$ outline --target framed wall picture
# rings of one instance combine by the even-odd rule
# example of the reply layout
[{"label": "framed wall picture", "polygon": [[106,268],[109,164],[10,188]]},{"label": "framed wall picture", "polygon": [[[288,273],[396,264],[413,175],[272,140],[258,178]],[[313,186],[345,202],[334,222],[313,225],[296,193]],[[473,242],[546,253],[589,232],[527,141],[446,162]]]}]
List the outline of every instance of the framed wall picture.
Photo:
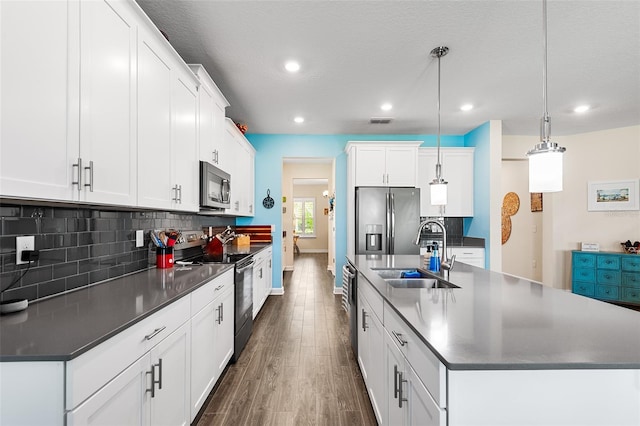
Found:
[{"label": "framed wall picture", "polygon": [[639,182],[636,178],[632,180],[588,182],[588,211],[609,211],[640,210],[639,195]]}]

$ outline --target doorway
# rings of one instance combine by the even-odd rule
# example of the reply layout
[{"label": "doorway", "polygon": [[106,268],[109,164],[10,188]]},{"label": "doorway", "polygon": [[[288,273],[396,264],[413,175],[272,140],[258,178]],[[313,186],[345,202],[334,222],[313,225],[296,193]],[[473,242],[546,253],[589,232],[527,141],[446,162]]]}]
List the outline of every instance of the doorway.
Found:
[{"label": "doorway", "polygon": [[334,207],[335,195],[335,162],[333,158],[296,158],[283,158],[282,171],[282,191],[283,199],[282,224],[283,236],[282,255],[284,271],[292,271],[294,267],[294,259],[297,253],[316,253],[327,256],[327,268],[335,277],[335,211]]}]

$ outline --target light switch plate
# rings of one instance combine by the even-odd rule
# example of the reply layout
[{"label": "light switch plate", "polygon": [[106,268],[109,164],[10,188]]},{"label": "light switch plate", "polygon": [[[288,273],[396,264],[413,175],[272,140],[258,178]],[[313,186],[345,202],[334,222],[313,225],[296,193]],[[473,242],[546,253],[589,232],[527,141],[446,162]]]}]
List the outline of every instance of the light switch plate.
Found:
[{"label": "light switch plate", "polygon": [[16,263],[17,265],[30,263],[27,261],[21,261],[22,255],[23,250],[35,250],[35,236],[23,236],[21,237],[16,237]]},{"label": "light switch plate", "polygon": [[143,230],[137,230],[136,233],[136,247],[143,247],[144,241],[144,234]]}]

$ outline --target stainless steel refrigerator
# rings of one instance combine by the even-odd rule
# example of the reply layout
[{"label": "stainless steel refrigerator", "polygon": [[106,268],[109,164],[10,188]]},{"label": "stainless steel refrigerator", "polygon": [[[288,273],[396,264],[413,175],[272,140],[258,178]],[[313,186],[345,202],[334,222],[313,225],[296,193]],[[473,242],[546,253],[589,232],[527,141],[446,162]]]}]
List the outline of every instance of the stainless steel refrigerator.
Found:
[{"label": "stainless steel refrigerator", "polygon": [[356,187],[356,210],[355,214],[356,222],[356,236],[355,240],[356,254],[419,254],[419,246],[415,244],[416,236],[420,222],[420,188],[411,188]]}]

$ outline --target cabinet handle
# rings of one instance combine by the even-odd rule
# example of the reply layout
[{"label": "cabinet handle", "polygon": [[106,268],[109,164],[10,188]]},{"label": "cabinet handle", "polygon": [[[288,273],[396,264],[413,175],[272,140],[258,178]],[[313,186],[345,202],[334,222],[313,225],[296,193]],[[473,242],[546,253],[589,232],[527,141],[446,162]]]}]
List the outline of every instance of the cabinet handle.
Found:
[{"label": "cabinet handle", "polygon": [[145,340],[150,340],[154,338],[155,336],[161,332],[166,329],[166,326],[161,326],[163,327],[157,328],[151,333],[145,336]]},{"label": "cabinet handle", "polygon": [[93,192],[94,179],[93,170],[94,170],[93,165],[93,161],[89,161],[89,167],[85,167],[84,169],[89,171],[89,183],[85,183],[83,187],[89,187],[90,192]]},{"label": "cabinet handle", "polygon": [[146,391],[151,393],[151,398],[155,398],[155,382],[156,384],[155,377],[155,365],[152,365],[151,370],[146,372],[146,375],[151,375],[151,389],[147,388]]},{"label": "cabinet handle", "polygon": [[398,376],[399,374],[398,392],[399,408],[402,408],[402,403],[409,401],[405,398],[403,398],[402,385],[408,381],[404,379],[403,378],[403,373],[399,371]]},{"label": "cabinet handle", "polygon": [[397,365],[394,365],[394,398],[395,400],[398,396],[398,369]]},{"label": "cabinet handle", "polygon": [[224,307],[223,303],[221,303],[220,308],[220,316],[221,322],[224,321],[224,311],[223,307]]},{"label": "cabinet handle", "polygon": [[392,331],[392,334],[400,344],[402,346],[406,346],[404,345],[408,342],[402,338],[403,335],[394,331]]},{"label": "cabinet handle", "polygon": [[261,267],[259,270],[259,278],[262,279],[263,277],[263,271]]},{"label": "cabinet handle", "polygon": [[158,380],[153,383],[159,384],[158,385],[158,389],[162,389],[162,358],[159,358],[157,364],[154,365],[158,367],[159,374],[158,372]]},{"label": "cabinet handle", "polygon": [[77,163],[72,165],[72,169],[77,167],[77,179],[76,181],[72,181],[72,185],[77,185],[78,187],[78,192],[82,192],[82,175],[83,171],[82,166],[82,160],[79,156],[78,159]]},{"label": "cabinet handle", "polygon": [[252,213],[253,213],[253,204],[250,204],[249,207],[249,212]]},{"label": "cabinet handle", "polygon": [[181,204],[182,204],[182,187],[180,184],[178,187],[179,198],[178,196],[178,203]]},{"label": "cabinet handle", "polygon": [[366,331],[367,327],[368,328],[366,324],[366,320],[367,314],[363,308],[362,310],[362,325],[363,331]]},{"label": "cabinet handle", "polygon": [[177,185],[173,185],[175,186],[171,188],[172,192],[174,192],[174,194],[171,200],[176,203],[178,202],[178,194]]},{"label": "cabinet handle", "polygon": [[216,321],[217,324],[220,324],[221,322],[220,306],[219,305],[216,309],[217,316]]},{"label": "cabinet handle", "polygon": [[216,287],[214,291],[218,291],[224,287],[224,285],[220,285]]}]

